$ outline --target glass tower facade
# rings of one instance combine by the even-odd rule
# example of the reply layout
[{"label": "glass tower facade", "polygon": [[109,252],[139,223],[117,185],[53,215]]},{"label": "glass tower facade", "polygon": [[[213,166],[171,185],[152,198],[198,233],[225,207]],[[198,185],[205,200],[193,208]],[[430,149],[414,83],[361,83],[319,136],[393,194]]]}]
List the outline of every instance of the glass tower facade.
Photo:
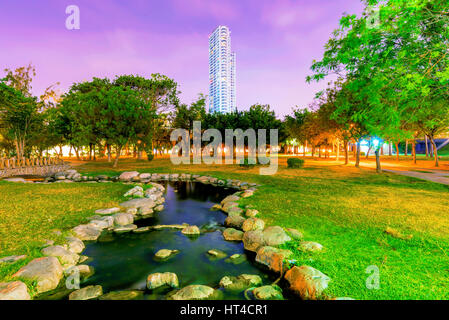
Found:
[{"label": "glass tower facade", "polygon": [[236,57],[234,52],[231,52],[231,38],[229,28],[225,26],[218,26],[209,37],[209,112],[227,113],[236,110]]}]

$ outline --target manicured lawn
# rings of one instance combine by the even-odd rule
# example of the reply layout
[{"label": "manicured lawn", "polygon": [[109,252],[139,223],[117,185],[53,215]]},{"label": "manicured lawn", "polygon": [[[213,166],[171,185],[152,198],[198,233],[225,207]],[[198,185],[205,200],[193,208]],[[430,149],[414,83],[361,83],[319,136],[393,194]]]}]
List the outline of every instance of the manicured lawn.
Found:
[{"label": "manicured lawn", "polygon": [[[313,160],[306,161],[306,167],[302,169],[287,169],[283,158],[276,176],[259,176],[258,168],[243,169],[238,166],[186,166],[172,166],[169,160],[156,159],[152,162],[128,160],[120,161],[118,170],[113,170],[106,162],[86,163],[76,168],[81,172],[94,175],[103,173],[116,175],[118,171],[136,170],[142,172],[185,172],[207,174],[223,178],[234,178],[263,185],[253,197],[241,201],[243,205],[252,204],[260,211],[260,216],[269,224],[296,228],[304,233],[305,240],[320,242],[326,248],[323,252],[311,254],[302,253],[296,250],[297,243],[290,244],[298,264],[309,264],[333,278],[327,293],[334,296],[347,296],[359,299],[449,299],[449,243],[448,186],[391,174],[376,175],[372,170],[340,166],[317,166]],[[94,209],[116,204],[126,187],[121,185],[61,184],[45,186],[27,185],[16,185],[0,183],[1,218],[0,223],[1,251],[13,254],[36,254],[37,240],[52,239],[52,229],[67,230],[81,221],[83,217],[91,215]],[[365,273],[366,267],[376,265],[380,270],[380,290],[368,290],[364,283],[369,275]],[[384,233],[387,227],[393,228],[404,235],[413,235],[412,240],[403,240]],[[20,266],[14,266],[8,270],[0,269],[0,279]]]},{"label": "manicured lawn", "polygon": [[57,243],[62,241],[68,233],[69,229],[85,221],[85,217],[92,216],[95,209],[117,205],[122,195],[129,187],[119,184],[68,184],[64,183],[44,185],[40,184],[28,184],[0,182],[0,257],[16,254],[26,254],[28,258],[13,264],[0,264],[0,281],[7,279],[13,273],[32,259],[41,256],[40,249],[46,240],[53,240]]}]

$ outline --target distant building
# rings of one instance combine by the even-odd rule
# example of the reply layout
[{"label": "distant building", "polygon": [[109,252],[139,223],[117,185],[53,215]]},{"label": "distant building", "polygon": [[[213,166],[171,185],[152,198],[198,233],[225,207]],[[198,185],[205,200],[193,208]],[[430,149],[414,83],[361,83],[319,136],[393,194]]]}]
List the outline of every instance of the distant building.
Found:
[{"label": "distant building", "polygon": [[236,56],[234,52],[231,52],[231,38],[229,28],[225,26],[218,26],[209,37],[209,112],[227,113],[236,110]]}]

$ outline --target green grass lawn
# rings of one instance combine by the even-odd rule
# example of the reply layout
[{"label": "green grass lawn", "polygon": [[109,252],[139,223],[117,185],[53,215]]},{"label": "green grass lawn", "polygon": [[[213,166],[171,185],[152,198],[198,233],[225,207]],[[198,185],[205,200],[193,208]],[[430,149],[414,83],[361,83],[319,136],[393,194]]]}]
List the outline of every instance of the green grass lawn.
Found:
[{"label": "green grass lawn", "polygon": [[0,264],[0,282],[7,279],[21,267],[34,258],[41,256],[40,251],[45,240],[52,240],[60,244],[68,234],[69,229],[81,223],[86,222],[85,218],[93,215],[96,209],[117,205],[122,195],[130,187],[120,184],[70,184],[62,183],[45,185],[41,184],[27,184],[4,182],[0,182],[0,257],[16,254],[26,254],[28,258],[12,264]]},{"label": "green grass lawn", "polygon": [[[326,248],[322,253],[306,254],[298,251],[296,242],[287,245],[293,250],[298,264],[306,264],[315,267],[332,278],[327,293],[332,296],[347,296],[359,299],[449,299],[449,243],[448,186],[433,183],[403,176],[388,174],[377,175],[371,170],[340,166],[316,166],[311,159],[303,169],[287,169],[283,159],[277,175],[271,176],[259,176],[258,168],[243,169],[238,166],[172,166],[169,160],[159,160],[151,162],[128,160],[121,161],[117,170],[112,169],[106,162],[91,162],[78,167],[79,171],[90,174],[115,174],[119,171],[136,170],[142,172],[185,172],[207,174],[222,178],[235,178],[263,185],[253,197],[241,200],[242,205],[252,204],[260,211],[260,215],[268,224],[296,228],[304,233],[305,240],[320,242]],[[94,209],[116,204],[127,187],[116,184],[59,184],[44,186],[0,183],[0,235],[2,253],[38,255],[36,247],[41,240],[54,237],[52,229],[67,230],[81,221],[83,217],[91,215]],[[368,290],[364,284],[369,274],[365,273],[366,267],[376,265],[380,270],[380,290]],[[413,235],[412,240],[402,240],[385,233],[387,226],[405,235]],[[0,278],[5,278],[24,263],[0,270]]]}]

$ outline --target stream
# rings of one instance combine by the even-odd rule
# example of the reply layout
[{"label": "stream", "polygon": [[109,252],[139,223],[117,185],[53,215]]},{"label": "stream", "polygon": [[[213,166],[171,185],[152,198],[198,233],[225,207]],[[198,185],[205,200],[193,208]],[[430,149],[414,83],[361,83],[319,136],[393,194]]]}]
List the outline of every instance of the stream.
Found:
[{"label": "stream", "polygon": [[[194,237],[188,237],[179,230],[164,229],[160,230],[154,230],[144,233],[132,233],[118,234],[108,233],[100,238],[98,242],[87,244],[83,254],[91,258],[86,263],[95,268],[95,274],[89,278],[81,285],[101,285],[105,293],[122,290],[145,290],[144,299],[165,299],[167,294],[174,289],[166,287],[153,290],[146,289],[146,279],[149,274],[160,272],[172,272],[177,274],[180,284],[180,288],[193,284],[202,284],[217,288],[221,278],[225,276],[236,276],[242,274],[250,274],[259,275],[265,284],[271,283],[274,279],[254,263],[254,256],[244,250],[242,242],[229,242],[224,240],[222,233],[224,221],[227,216],[222,211],[211,211],[210,208],[235,190],[194,182],[165,182],[165,209],[154,217],[134,222],[140,227],[146,226],[180,224],[185,223],[198,226],[201,230],[201,235]],[[159,249],[177,249],[179,253],[163,261],[159,261],[153,257]],[[211,249],[217,249],[225,252],[228,256],[222,259],[217,259],[206,252]],[[239,293],[223,292],[223,299],[245,299],[243,292]],[[228,258],[235,253],[243,256],[232,260]]]}]

